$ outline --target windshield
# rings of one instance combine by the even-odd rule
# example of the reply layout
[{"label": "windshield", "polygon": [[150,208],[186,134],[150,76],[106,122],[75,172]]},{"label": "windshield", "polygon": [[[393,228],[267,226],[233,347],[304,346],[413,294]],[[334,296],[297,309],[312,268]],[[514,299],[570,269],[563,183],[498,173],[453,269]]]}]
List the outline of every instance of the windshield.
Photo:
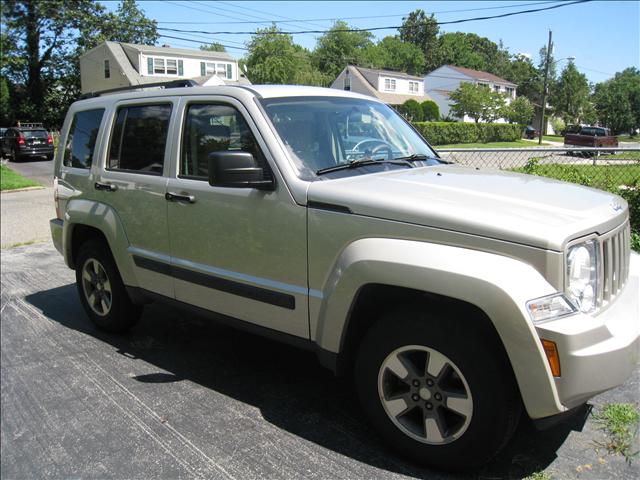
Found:
[{"label": "windshield", "polygon": [[[318,178],[317,172],[341,165],[364,163],[369,167],[372,162],[361,162],[365,160],[379,160],[383,169],[412,168],[409,162],[388,162],[398,159],[418,160],[438,163],[436,154],[422,138],[392,108],[378,102],[355,98],[325,97],[291,97],[287,98],[263,99],[262,103],[271,121],[304,179],[314,180]],[[382,170],[374,163],[375,168],[353,168],[336,176],[357,175]]]}]

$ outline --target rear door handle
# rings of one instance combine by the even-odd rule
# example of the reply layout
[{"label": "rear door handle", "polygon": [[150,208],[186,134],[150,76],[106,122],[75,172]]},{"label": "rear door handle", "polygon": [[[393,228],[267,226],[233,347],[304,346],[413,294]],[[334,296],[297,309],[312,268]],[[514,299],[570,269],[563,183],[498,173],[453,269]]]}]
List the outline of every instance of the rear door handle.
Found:
[{"label": "rear door handle", "polygon": [[94,186],[96,190],[108,191],[112,191],[113,192],[117,190],[117,186],[112,184],[105,183],[95,182]]},{"label": "rear door handle", "polygon": [[165,195],[165,199],[169,201],[189,203],[195,203],[196,199],[195,196],[187,194],[178,194],[171,192],[167,192]]}]

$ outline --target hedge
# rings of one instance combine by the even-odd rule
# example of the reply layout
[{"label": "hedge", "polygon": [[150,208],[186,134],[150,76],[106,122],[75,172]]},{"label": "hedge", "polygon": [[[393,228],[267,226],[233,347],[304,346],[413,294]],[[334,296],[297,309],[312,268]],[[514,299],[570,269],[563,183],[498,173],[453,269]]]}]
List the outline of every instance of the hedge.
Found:
[{"label": "hedge", "polygon": [[524,125],[509,124],[475,123],[453,122],[415,122],[414,125],[429,142],[431,145],[440,145],[464,143],[511,142],[521,139],[524,128]]}]

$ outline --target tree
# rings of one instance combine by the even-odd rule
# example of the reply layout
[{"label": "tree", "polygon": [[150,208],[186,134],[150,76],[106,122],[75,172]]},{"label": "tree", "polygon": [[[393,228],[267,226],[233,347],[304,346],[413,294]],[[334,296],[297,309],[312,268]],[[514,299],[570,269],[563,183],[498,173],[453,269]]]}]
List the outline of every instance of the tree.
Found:
[{"label": "tree", "polygon": [[419,122],[423,121],[423,111],[421,105],[415,100],[409,99],[397,108],[400,113],[411,122]]},{"label": "tree", "polygon": [[619,133],[640,128],[640,70],[634,67],[630,67],[621,72],[616,73],[613,78],[596,85],[594,96],[595,107],[600,123],[612,129],[615,133]]},{"label": "tree", "polygon": [[578,71],[573,62],[569,62],[562,72],[555,86],[554,92],[550,102],[555,110],[555,115],[561,117],[566,124],[582,122],[589,105],[590,88],[586,76]]},{"label": "tree", "polygon": [[315,68],[333,79],[335,79],[345,66],[351,63],[357,64],[362,50],[372,45],[372,40],[373,35],[369,32],[348,32],[349,26],[345,21],[336,21],[328,32],[319,37],[317,45],[312,54],[312,61]]},{"label": "tree", "polygon": [[534,114],[534,108],[532,103],[525,97],[517,97],[516,99],[512,100],[510,104],[503,107],[501,115],[503,117],[511,123],[527,125],[532,121]]},{"label": "tree", "polygon": [[421,103],[422,108],[424,121],[438,121],[440,118],[440,113],[438,105],[433,101],[427,100]]},{"label": "tree", "polygon": [[508,67],[508,71],[505,73],[504,78],[517,85],[517,95],[527,97],[531,102],[539,101],[541,91],[542,79],[540,74],[529,58],[522,56],[514,56],[511,61]]},{"label": "tree", "polygon": [[220,43],[216,42],[212,42],[212,43],[205,45],[200,45],[200,50],[204,51],[219,52],[226,52],[226,47]]},{"label": "tree", "polygon": [[277,26],[272,26],[258,31],[252,37],[248,44],[248,55],[243,61],[247,68],[247,75],[252,83],[273,84],[294,84],[325,85],[336,77],[330,78],[326,75],[313,69],[310,60],[310,55],[307,50],[293,43],[291,35],[281,34]]},{"label": "tree", "polygon": [[100,14],[104,7],[89,0],[53,0],[40,2],[25,0],[10,0],[3,2],[2,17],[3,43],[6,38],[12,39],[3,45],[3,58],[2,73],[23,92],[16,108],[16,116],[23,119],[42,119],[46,124],[49,120],[43,116],[49,111],[46,107],[45,102],[48,93],[58,76],[69,70],[73,60],[74,30],[80,28],[94,16]]},{"label": "tree", "polygon": [[472,118],[477,123],[481,120],[489,122],[493,121],[499,118],[504,104],[504,96],[500,93],[491,91],[488,87],[481,85],[477,85],[465,82],[461,84],[459,88],[450,94],[450,99],[455,102],[451,108],[452,114],[457,117],[462,118],[466,115]]},{"label": "tree", "polygon": [[405,72],[414,75],[420,75],[424,73],[425,67],[425,61],[424,56],[421,50],[413,44],[404,42],[397,36],[387,36],[381,40],[378,44],[366,46],[358,56],[360,65],[388,69]]},{"label": "tree", "polygon": [[9,122],[6,124],[12,124],[15,119],[13,113],[13,109],[11,105],[9,89],[9,84],[6,78],[0,76],[0,112],[2,116],[4,122]]},{"label": "tree", "polygon": [[449,32],[443,34],[438,38],[440,61],[439,65],[448,64],[484,71],[500,76],[504,76],[508,73],[507,68],[510,62],[510,55],[506,49],[485,37],[481,37],[475,34],[459,32]]},{"label": "tree", "polygon": [[412,44],[419,48],[424,57],[425,63],[425,71],[428,72],[433,70],[442,64],[440,57],[438,39],[439,27],[434,15],[427,16],[423,10],[418,9],[410,13],[408,17],[404,17],[400,31],[400,40],[404,42]]}]

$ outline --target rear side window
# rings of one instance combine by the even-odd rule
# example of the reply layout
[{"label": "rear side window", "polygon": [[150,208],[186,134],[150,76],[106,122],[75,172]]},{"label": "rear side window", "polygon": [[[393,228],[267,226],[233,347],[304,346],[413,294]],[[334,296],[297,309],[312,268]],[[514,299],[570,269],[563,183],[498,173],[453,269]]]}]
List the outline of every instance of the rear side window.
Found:
[{"label": "rear side window", "polygon": [[216,104],[193,104],[188,107],[182,143],[182,152],[180,168],[180,176],[203,178],[208,178],[208,159],[210,153],[220,151],[243,151],[251,153],[265,172],[265,176],[270,175],[264,156],[243,116],[232,106]]},{"label": "rear side window", "polygon": [[95,146],[100,124],[104,113],[104,109],[96,109],[76,113],[73,118],[69,131],[65,146],[63,164],[68,167],[83,168],[87,169],[91,167]]},{"label": "rear side window", "polygon": [[131,171],[148,174],[161,175],[163,170],[166,142],[171,112],[171,105],[167,104],[147,105],[122,107],[118,109],[115,123],[113,129],[108,158],[108,169]]}]

